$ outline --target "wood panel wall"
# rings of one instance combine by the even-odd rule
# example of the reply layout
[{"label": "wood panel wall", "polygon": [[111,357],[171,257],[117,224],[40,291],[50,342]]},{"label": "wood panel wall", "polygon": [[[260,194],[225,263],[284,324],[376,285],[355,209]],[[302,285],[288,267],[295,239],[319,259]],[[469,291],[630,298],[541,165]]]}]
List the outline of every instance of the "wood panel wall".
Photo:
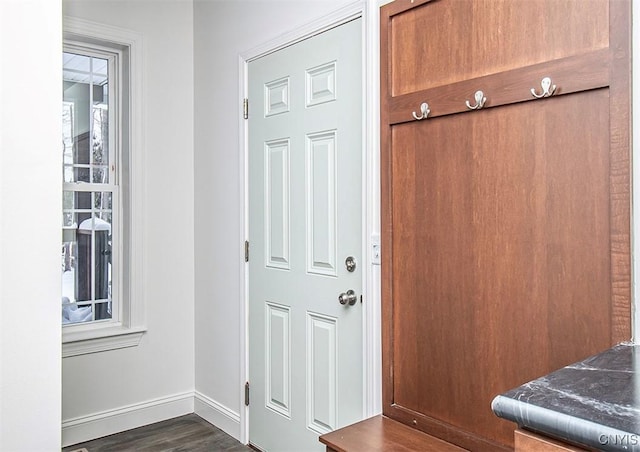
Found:
[{"label": "wood panel wall", "polygon": [[[513,0],[509,1],[463,0],[397,1],[381,8],[382,171],[383,281],[383,363],[384,415],[471,450],[496,450],[513,448],[513,424],[495,417],[490,409],[491,399],[500,393],[630,338],[630,215],[629,56],[630,4],[624,0]],[[557,86],[553,96],[537,100],[529,90],[541,92],[540,79],[548,75]],[[483,109],[470,111],[465,104],[480,88],[488,99]],[[428,102],[431,111],[427,120],[412,119],[422,102]]]}]

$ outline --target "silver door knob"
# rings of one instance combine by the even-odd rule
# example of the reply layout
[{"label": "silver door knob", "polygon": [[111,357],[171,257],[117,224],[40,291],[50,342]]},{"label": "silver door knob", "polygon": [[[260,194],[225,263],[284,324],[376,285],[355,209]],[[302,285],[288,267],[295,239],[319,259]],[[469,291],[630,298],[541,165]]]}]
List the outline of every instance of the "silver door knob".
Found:
[{"label": "silver door knob", "polygon": [[339,298],[339,300],[340,304],[345,305],[353,306],[356,302],[357,301],[357,297],[354,291],[355,290],[349,290],[345,293],[341,293],[338,298]]}]

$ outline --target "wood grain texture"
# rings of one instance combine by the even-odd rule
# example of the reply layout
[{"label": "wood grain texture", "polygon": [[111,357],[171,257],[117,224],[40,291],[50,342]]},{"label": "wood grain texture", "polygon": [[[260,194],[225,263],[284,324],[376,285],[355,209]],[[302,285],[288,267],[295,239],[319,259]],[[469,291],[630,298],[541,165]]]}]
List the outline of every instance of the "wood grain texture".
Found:
[{"label": "wood grain texture", "polygon": [[491,0],[468,1],[432,1],[393,16],[390,37],[390,69],[392,77],[390,91],[395,96],[534,64],[580,54],[608,47],[608,33],[601,31],[608,29],[609,12],[607,3],[600,0]]},{"label": "wood grain texture", "polygon": [[391,267],[393,227],[392,217],[393,211],[392,197],[388,195],[392,183],[391,174],[391,126],[389,120],[389,101],[391,97],[389,87],[389,28],[394,6],[398,6],[401,2],[392,2],[381,9],[380,26],[380,57],[381,61],[380,78],[380,145],[381,221],[381,249],[385,250],[381,256],[381,266],[383,274],[381,280],[381,325],[382,355],[381,359],[382,369],[382,401],[383,407],[390,407],[393,403],[393,354],[391,346],[393,342],[393,312],[391,303],[392,273]]},{"label": "wood grain texture", "polygon": [[418,431],[405,425],[382,416],[377,416],[321,436],[319,441],[328,446],[327,450],[338,452],[422,452],[426,451],[435,452],[460,452],[465,450],[454,445]]},{"label": "wood grain texture", "polygon": [[190,414],[138,428],[80,444],[64,448],[62,452],[71,452],[80,448],[85,448],[90,452],[141,452],[145,451],[162,452],[204,452],[217,451],[240,452],[252,452],[250,448],[242,444],[221,430],[194,414]]},{"label": "wood grain texture", "polygon": [[506,105],[513,103],[538,100],[530,93],[532,88],[540,92],[540,81],[549,74],[553,75],[552,81],[556,86],[555,96],[608,87],[610,83],[610,61],[611,57],[609,49],[602,49],[590,53],[514,69],[499,73],[462,81],[439,87],[393,97],[389,101],[389,114],[388,119],[391,124],[414,121],[412,112],[419,111],[418,106],[423,102],[427,102],[430,110],[429,118],[470,111],[464,101],[469,100],[472,105],[475,103],[474,94],[477,90],[482,90],[486,98],[484,109]]},{"label": "wood grain texture", "polygon": [[611,178],[611,197],[612,209],[610,219],[612,258],[611,264],[612,284],[612,317],[614,321],[611,339],[613,343],[630,340],[631,320],[631,257],[630,253],[631,241],[630,235],[631,177],[631,52],[631,6],[629,0],[611,0],[610,45],[612,55],[610,98],[610,147],[613,164]]},{"label": "wood grain texture", "polygon": [[515,432],[515,452],[586,452],[586,450],[566,444],[523,430],[517,429]]},{"label": "wood grain texture", "polygon": [[[629,1],[623,0],[584,2],[571,1],[489,2],[484,0],[456,1],[435,0],[428,2],[397,1],[381,9],[381,141],[383,399],[384,415],[471,450],[507,450],[513,447],[513,424],[495,417],[489,407],[493,396],[630,338],[630,110]],[[549,74],[560,87],[557,97],[526,102],[531,77]],[[482,11],[492,24],[486,30],[501,30],[499,39],[480,31],[455,32],[454,15],[473,16]],[[460,105],[480,81],[498,92],[486,109],[466,113]],[[442,22],[453,29],[447,42],[425,31],[423,21]],[[433,117],[422,121],[407,120],[423,101],[429,102]],[[460,63],[474,46],[483,48],[472,64]],[[520,23],[525,31],[537,27],[526,40],[513,26]],[[424,76],[426,64],[441,71],[441,76]],[[554,74],[570,77],[568,84],[558,83]],[[492,47],[504,54],[482,52]]]},{"label": "wood grain texture", "polygon": [[494,417],[489,406],[495,395],[611,346],[610,275],[608,93],[606,89],[489,110],[479,114],[462,114],[392,128],[393,270],[393,308],[394,404],[431,417],[504,444],[511,438],[513,426]]}]

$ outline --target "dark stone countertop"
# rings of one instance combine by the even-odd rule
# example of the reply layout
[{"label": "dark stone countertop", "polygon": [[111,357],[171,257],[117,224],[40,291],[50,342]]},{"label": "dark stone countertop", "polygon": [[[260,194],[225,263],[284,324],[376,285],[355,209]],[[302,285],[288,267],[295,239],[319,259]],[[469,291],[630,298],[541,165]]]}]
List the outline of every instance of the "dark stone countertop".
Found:
[{"label": "dark stone countertop", "polygon": [[571,443],[607,451],[640,451],[640,345],[623,343],[601,353],[532,381],[496,397],[492,403],[492,409],[497,416],[516,422],[521,427]]}]

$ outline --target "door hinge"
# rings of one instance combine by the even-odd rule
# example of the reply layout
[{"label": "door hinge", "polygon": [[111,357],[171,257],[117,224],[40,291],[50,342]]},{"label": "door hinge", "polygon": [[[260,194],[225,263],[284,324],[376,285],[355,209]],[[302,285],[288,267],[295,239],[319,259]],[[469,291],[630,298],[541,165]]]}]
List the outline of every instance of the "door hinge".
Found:
[{"label": "door hinge", "polygon": [[243,116],[245,120],[248,119],[249,115],[249,103],[248,98],[244,98],[243,101]]},{"label": "door hinge", "polygon": [[249,382],[246,382],[245,385],[245,402],[244,400],[245,406],[249,406],[250,402],[249,396],[250,392],[250,387]]},{"label": "door hinge", "polygon": [[244,246],[244,256],[245,262],[249,262],[249,241],[245,241]]}]

